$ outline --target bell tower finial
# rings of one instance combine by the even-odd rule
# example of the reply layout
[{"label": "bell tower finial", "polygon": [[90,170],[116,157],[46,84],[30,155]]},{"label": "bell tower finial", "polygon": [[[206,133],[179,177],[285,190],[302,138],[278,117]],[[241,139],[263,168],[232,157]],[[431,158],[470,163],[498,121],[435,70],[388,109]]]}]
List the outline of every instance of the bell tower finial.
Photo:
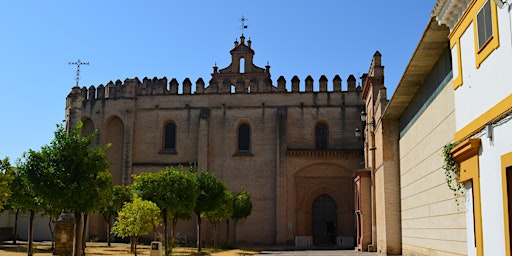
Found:
[{"label": "bell tower finial", "polygon": [[248,19],[244,17],[244,15],[242,15],[242,17],[238,20],[240,20],[242,24],[241,27],[242,33],[242,37],[244,34],[244,30],[248,28],[248,27],[245,23],[247,20],[248,22]]}]

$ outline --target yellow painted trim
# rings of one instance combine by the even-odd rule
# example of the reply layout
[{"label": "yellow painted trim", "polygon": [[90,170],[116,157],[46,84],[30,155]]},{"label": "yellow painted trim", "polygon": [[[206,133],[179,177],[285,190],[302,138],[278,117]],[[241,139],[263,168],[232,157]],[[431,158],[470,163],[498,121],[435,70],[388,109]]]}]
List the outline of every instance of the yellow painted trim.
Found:
[{"label": "yellow painted trim", "polygon": [[506,98],[481,115],[464,127],[455,133],[454,137],[455,141],[460,141],[483,129],[484,126],[490,122],[501,117],[503,115],[507,113],[512,110],[512,94],[509,94]]},{"label": "yellow painted trim", "polygon": [[[454,79],[454,90],[461,86],[463,84],[462,73],[463,75],[462,63],[462,59],[461,48],[460,39],[462,35],[467,29],[471,24],[472,20],[468,21],[470,22],[462,23],[458,23],[458,26],[452,30],[452,35],[451,33],[449,37],[450,39],[450,43],[451,47],[457,47],[458,74],[457,78]],[[456,29],[460,29],[460,33],[454,34],[455,30]],[[462,18],[458,21],[461,22]]]},{"label": "yellow painted trim", "polygon": [[476,68],[478,69],[483,61],[496,49],[499,47],[499,33],[498,28],[497,7],[495,2],[491,0],[486,0],[490,1],[491,7],[491,17],[492,23],[493,33],[490,39],[485,44],[480,50],[478,44],[478,36],[476,16],[478,12],[486,2],[485,0],[476,10],[474,17],[473,27],[474,29],[474,46],[475,52]]},{"label": "yellow painted trim", "polygon": [[460,39],[459,37],[452,47],[457,47],[457,59],[458,73],[456,78],[454,78],[454,80],[453,89],[455,90],[463,84],[462,73],[462,60],[460,44]]},{"label": "yellow painted trim", "polygon": [[479,171],[479,153],[481,145],[481,139],[468,139],[453,148],[451,152],[455,161],[459,164],[459,182],[467,182],[471,180],[473,183],[473,199],[474,205],[473,205],[475,229],[476,252],[478,256],[483,256],[483,238],[482,225],[481,202]]},{"label": "yellow painted trim", "polygon": [[493,36],[489,42],[480,50],[478,48],[478,35],[476,31],[476,15],[483,5],[488,0],[472,0],[468,5],[461,17],[452,30],[448,37],[450,41],[450,46],[452,47],[457,46],[458,59],[457,57],[459,73],[458,77],[454,78],[454,91],[463,84],[462,73],[462,61],[460,39],[464,33],[472,23],[474,28],[474,43],[476,67],[478,68],[481,64],[495,49],[499,47],[499,36],[497,14],[497,7],[493,1],[491,0],[491,8],[493,27]]},{"label": "yellow painted trim", "polygon": [[[506,154],[501,156],[502,179],[503,197],[504,216],[505,246],[506,256],[510,256],[510,234],[511,230],[509,230],[509,219],[508,210],[509,200],[508,196],[507,175],[507,167],[511,167],[512,165],[512,152]],[[508,174],[512,176],[512,173]]]},{"label": "yellow painted trim", "polygon": [[473,185],[474,207],[474,212],[475,230],[476,250],[477,256],[483,256],[483,241],[482,222],[481,205],[480,182],[479,176],[475,176],[477,177],[473,177]]}]

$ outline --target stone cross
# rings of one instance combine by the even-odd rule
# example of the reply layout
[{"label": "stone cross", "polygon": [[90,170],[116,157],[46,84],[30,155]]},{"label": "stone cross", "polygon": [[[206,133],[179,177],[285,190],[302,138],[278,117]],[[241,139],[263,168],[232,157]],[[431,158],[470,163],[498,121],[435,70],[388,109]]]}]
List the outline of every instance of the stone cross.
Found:
[{"label": "stone cross", "polygon": [[81,62],[79,58],[76,62],[69,62],[69,65],[76,65],[77,67],[76,76],[75,78],[76,82],[76,86],[80,85],[79,84],[80,74],[80,66],[83,65],[89,65],[89,62]]}]

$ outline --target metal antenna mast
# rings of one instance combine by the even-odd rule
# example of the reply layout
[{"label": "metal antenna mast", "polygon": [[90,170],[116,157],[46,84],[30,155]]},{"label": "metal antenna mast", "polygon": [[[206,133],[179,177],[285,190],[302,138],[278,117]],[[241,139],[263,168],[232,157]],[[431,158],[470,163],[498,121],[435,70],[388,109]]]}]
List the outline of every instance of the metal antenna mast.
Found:
[{"label": "metal antenna mast", "polygon": [[245,25],[245,21],[248,21],[248,19],[247,19],[242,15],[243,16],[239,19],[242,23],[241,30],[242,28],[242,37],[244,34],[244,29],[247,29],[248,27],[249,26]]},{"label": "metal antenna mast", "polygon": [[79,84],[80,76],[80,66],[83,65],[89,65],[89,62],[81,62],[79,58],[76,62],[69,62],[69,65],[76,65],[77,67],[76,76],[75,78],[76,82],[76,86],[80,85]]}]

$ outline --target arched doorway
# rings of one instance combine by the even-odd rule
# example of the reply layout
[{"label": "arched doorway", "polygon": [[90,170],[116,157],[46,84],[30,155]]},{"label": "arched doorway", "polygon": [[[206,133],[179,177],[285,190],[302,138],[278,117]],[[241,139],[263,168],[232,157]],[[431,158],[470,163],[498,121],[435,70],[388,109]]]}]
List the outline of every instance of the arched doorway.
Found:
[{"label": "arched doorway", "polygon": [[312,206],[312,220],[313,242],[314,246],[336,246],[337,228],[337,207],[335,202],[329,195],[323,194],[316,198]]}]

